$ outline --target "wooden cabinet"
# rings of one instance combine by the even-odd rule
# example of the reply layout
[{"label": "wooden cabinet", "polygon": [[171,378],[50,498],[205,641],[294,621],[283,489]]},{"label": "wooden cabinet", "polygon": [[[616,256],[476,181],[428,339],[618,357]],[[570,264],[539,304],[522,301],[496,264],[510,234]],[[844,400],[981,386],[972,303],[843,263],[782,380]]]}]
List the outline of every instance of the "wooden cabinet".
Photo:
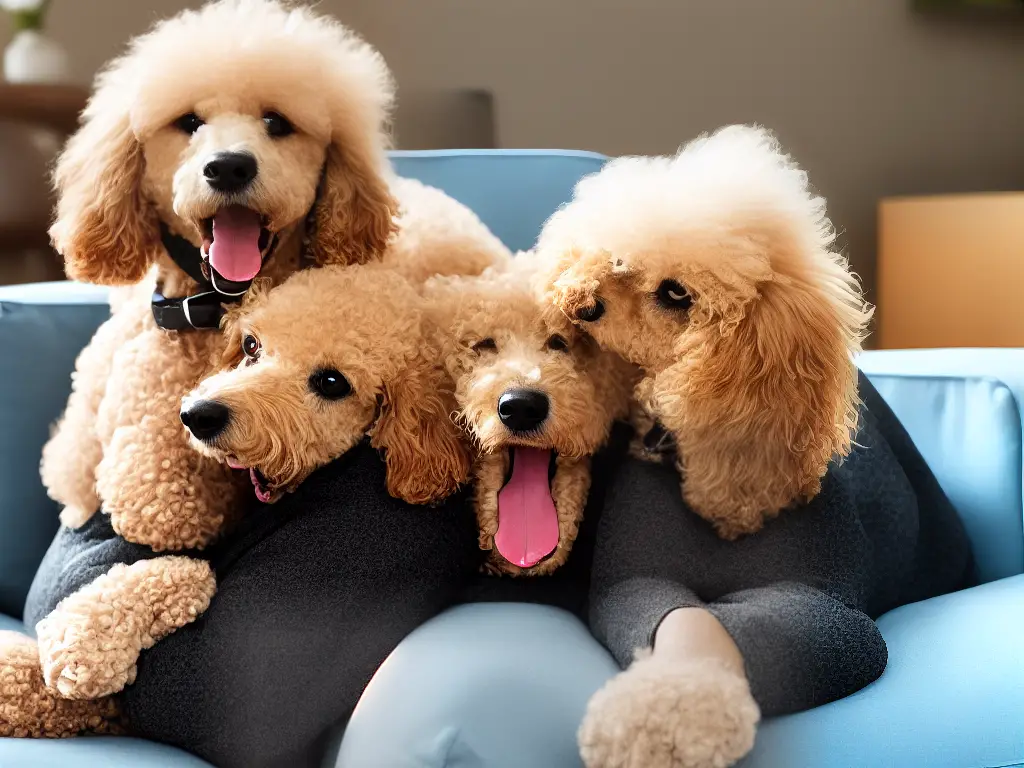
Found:
[{"label": "wooden cabinet", "polygon": [[64,278],[60,258],[50,249],[47,233],[53,202],[48,175],[53,156],[68,134],[75,130],[79,114],[86,102],[87,92],[84,88],[68,85],[25,85],[0,82],[0,284]]},{"label": "wooden cabinet", "polygon": [[1024,193],[988,193],[966,195],[884,199],[879,205],[879,241],[877,279],[878,302],[877,343],[881,348],[988,347],[1024,347]]}]

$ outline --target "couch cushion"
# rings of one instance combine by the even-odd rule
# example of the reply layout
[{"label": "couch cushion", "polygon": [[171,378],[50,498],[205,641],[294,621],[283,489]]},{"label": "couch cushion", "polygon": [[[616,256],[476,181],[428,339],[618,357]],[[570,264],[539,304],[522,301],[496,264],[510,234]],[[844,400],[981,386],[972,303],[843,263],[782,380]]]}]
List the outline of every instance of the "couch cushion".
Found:
[{"label": "couch cushion", "polygon": [[210,768],[209,764],[186,752],[164,745],[133,738],[103,737],[83,737],[73,739],[51,740],[16,739],[0,738],[0,765],[4,768],[125,768]]},{"label": "couch cushion", "polygon": [[889,649],[889,664],[880,679],[858,693],[823,707],[766,722],[762,727],[753,754],[740,764],[744,768],[871,768],[882,766],[927,766],[931,768],[1007,768],[1024,764],[1024,663],[1020,645],[1024,632],[1024,576],[1017,576],[896,609],[877,621]]},{"label": "couch cushion", "polygon": [[24,632],[25,628],[21,621],[7,615],[0,613],[0,631],[7,630],[20,632]]},{"label": "couch cushion", "polygon": [[39,476],[39,459],[50,427],[65,407],[74,360],[108,312],[100,291],[73,284],[6,288],[0,293],[0,349],[3,355],[3,372],[0,376],[0,532],[0,612],[20,617],[25,596],[39,562],[57,528],[57,506],[47,498]]},{"label": "couch cushion", "polygon": [[1024,498],[1022,494],[1024,383],[1024,350],[949,350],[882,351],[866,353],[857,361],[906,428],[962,518],[973,545],[979,580],[988,581],[1024,573]]},{"label": "couch cushion", "polygon": [[490,229],[513,251],[532,247],[545,220],[561,205],[570,199],[573,187],[581,177],[600,170],[607,158],[595,153],[565,150],[454,150],[430,152],[391,152],[392,164],[399,175],[414,178],[441,189],[473,210]]}]

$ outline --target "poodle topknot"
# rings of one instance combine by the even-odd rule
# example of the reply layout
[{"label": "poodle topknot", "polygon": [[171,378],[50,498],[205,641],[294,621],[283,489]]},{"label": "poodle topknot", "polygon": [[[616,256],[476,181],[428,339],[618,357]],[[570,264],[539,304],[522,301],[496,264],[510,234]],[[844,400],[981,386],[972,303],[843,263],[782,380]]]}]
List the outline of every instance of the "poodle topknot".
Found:
[{"label": "poodle topknot", "polygon": [[871,314],[845,258],[834,249],[835,232],[825,213],[825,201],[810,190],[807,177],[783,151],[770,132],[755,127],[731,126],[687,144],[673,157],[621,158],[578,183],[572,201],[547,221],[537,247],[546,260],[548,300],[602,344],[641,366],[646,374],[637,391],[640,401],[676,440],[686,501],[727,539],[754,532],[786,506],[816,495],[830,459],[848,454],[857,419],[856,371],[852,356],[859,351]]},{"label": "poodle topknot", "polygon": [[54,176],[60,199],[50,235],[71,277],[95,283],[130,284],[141,280],[153,262],[161,262],[167,295],[181,295],[178,276],[161,249],[161,224],[203,250],[217,279],[239,282],[250,280],[260,269],[262,261],[288,241],[290,257],[297,254],[305,219],[315,204],[315,234],[309,248],[319,264],[362,262],[379,256],[392,232],[394,204],[380,170],[386,167],[387,123],[395,89],[382,56],[345,27],[306,8],[268,0],[221,0],[157,23],[150,32],[132,40],[125,54],[111,62],[97,77],[95,91],[83,114],[83,124],[60,156]]},{"label": "poodle topknot", "polygon": [[469,456],[451,414],[454,409],[450,385],[430,338],[415,285],[385,265],[373,264],[300,272],[272,291],[252,291],[244,304],[226,318],[227,335],[224,370],[202,381],[182,403],[181,419],[191,431],[192,445],[204,454],[248,473],[260,501],[272,502],[301,483],[309,473],[344,454],[369,432],[373,446],[384,449],[389,493],[412,503],[434,502],[453,492],[469,475]]},{"label": "poodle topknot", "polygon": [[434,322],[443,332],[442,352],[446,368],[454,382],[458,418],[475,448],[476,503],[481,549],[491,551],[487,568],[492,572],[516,575],[549,574],[566,561],[576,536],[590,488],[590,458],[607,439],[614,420],[628,415],[631,390],[637,378],[633,367],[617,356],[603,351],[563,316],[545,307],[534,283],[537,261],[533,254],[519,254],[505,270],[494,268],[477,277],[434,278],[424,288]]}]

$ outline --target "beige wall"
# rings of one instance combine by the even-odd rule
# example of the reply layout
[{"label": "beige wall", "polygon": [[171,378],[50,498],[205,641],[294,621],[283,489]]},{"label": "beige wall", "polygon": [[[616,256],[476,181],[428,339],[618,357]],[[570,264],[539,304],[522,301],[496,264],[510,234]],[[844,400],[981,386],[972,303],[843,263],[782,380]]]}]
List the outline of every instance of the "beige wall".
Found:
[{"label": "beige wall", "polygon": [[[481,87],[494,91],[501,147],[580,147],[609,153],[668,152],[690,136],[728,122],[757,121],[772,127],[809,170],[816,185],[828,198],[852,257],[869,284],[873,283],[876,201],[889,194],[1024,188],[1024,25],[1004,17],[988,20],[924,17],[910,10],[910,0],[324,0],[320,5],[357,28],[385,53],[402,89]],[[180,0],[54,0],[52,31],[70,49],[79,79],[84,79],[125,40],[160,15],[191,3]]]}]

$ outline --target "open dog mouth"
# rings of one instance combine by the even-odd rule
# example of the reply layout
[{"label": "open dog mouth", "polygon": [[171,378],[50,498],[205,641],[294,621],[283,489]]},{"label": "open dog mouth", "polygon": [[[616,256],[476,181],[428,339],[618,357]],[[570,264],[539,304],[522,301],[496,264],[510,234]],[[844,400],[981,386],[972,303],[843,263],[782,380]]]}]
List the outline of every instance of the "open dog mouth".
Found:
[{"label": "open dog mouth", "polygon": [[248,471],[250,479],[254,487],[255,494],[258,500],[262,503],[271,503],[277,493],[271,481],[260,471],[258,467],[247,467],[232,456],[228,456],[224,461],[231,469]]},{"label": "open dog mouth", "polygon": [[211,281],[216,289],[218,277],[222,282],[247,284],[257,276],[265,260],[276,246],[277,236],[266,227],[266,218],[257,212],[239,205],[231,205],[220,210],[213,216],[202,221],[203,240],[201,249],[204,260],[209,264]]},{"label": "open dog mouth", "polygon": [[498,494],[498,528],[493,542],[499,554],[508,561],[522,568],[533,567],[551,555],[558,546],[560,537],[558,515],[551,488],[555,474],[557,453],[553,450],[544,448],[510,445],[505,449],[508,453],[508,474]]}]

